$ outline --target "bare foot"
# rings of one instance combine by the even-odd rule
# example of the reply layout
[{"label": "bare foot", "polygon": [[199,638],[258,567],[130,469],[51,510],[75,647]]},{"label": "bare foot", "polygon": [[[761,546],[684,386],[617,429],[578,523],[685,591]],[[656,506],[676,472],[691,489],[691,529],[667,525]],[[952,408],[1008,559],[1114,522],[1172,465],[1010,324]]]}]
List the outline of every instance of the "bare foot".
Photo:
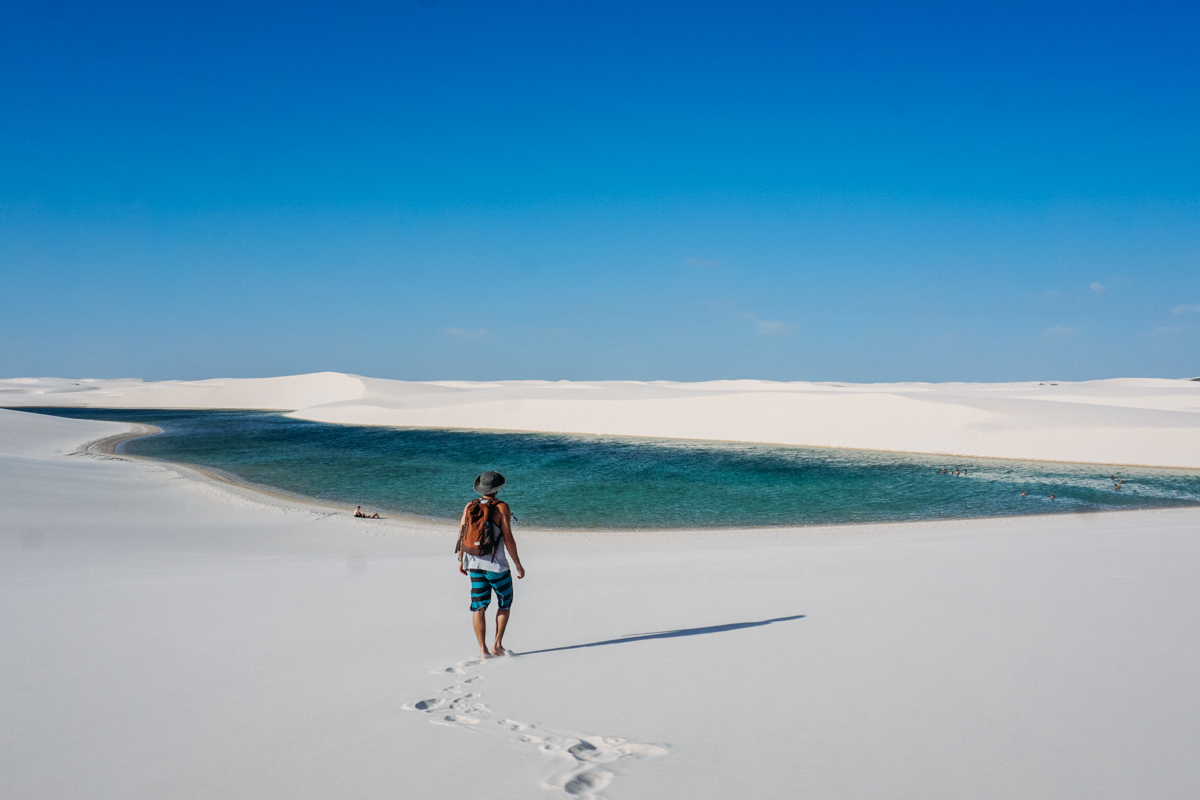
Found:
[{"label": "bare foot", "polygon": [[488,650],[482,648],[480,655],[480,659],[485,660],[491,658],[492,654],[488,652]]},{"label": "bare foot", "polygon": [[496,644],[492,650],[492,655],[498,656],[502,656],[507,655],[507,651],[499,644]]}]

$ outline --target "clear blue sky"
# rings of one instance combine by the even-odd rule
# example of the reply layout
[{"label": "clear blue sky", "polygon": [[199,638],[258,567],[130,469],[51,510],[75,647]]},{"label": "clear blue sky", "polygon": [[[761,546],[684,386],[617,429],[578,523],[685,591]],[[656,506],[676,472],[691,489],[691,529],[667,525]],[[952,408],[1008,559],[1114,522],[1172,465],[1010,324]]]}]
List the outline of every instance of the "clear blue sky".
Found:
[{"label": "clear blue sky", "polygon": [[30,3],[0,4],[0,375],[169,378],[244,377],[333,370],[404,379],[551,379],[1008,380],[1200,375],[1200,15],[1191,3],[978,4],[437,2],[353,3]]}]

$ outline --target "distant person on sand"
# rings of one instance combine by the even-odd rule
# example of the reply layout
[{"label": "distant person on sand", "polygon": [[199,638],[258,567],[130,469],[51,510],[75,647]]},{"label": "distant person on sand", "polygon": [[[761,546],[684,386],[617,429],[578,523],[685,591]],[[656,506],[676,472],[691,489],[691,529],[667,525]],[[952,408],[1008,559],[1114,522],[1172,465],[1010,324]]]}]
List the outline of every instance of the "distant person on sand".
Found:
[{"label": "distant person on sand", "polygon": [[371,515],[369,515],[362,511],[361,506],[357,506],[355,511],[354,516],[358,518],[375,519],[381,519],[377,512]]},{"label": "distant person on sand", "polygon": [[[489,471],[481,474],[474,483],[474,491],[483,497],[467,504],[462,513],[458,546],[459,571],[470,578],[473,625],[482,659],[508,654],[502,644],[513,601],[513,584],[506,551],[515,565],[518,579],[523,578],[525,573],[519,557],[511,527],[511,510],[506,502],[496,500],[496,494],[505,483],[504,477],[497,472]],[[496,633],[492,650],[487,650],[486,612],[494,589],[497,596]]]}]

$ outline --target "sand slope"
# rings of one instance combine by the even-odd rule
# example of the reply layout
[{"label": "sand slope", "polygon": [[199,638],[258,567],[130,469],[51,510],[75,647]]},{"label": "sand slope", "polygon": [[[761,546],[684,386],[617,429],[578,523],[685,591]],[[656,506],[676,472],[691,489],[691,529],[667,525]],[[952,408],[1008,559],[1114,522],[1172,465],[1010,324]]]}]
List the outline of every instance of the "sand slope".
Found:
[{"label": "sand slope", "polygon": [[497,798],[888,798],[934,800],[1025,798],[1190,799],[1200,778],[1196,572],[1200,571],[1200,512],[1187,510],[788,531],[641,535],[518,534],[528,578],[519,582],[509,640],[518,657],[473,664],[466,581],[454,569],[451,529],[366,521],[288,505],[196,479],[162,465],[72,455],[83,441],[112,434],[118,425],[0,412],[0,796],[43,800],[199,798],[462,798],[481,793]]},{"label": "sand slope", "polygon": [[513,430],[759,442],[977,456],[1200,468],[1200,381],[1154,379],[1119,379],[1072,383],[949,384],[850,384],[752,381],[674,382],[413,382],[373,379],[334,372],[276,378],[151,382],[125,380],[12,379],[0,381],[0,404],[117,407],[227,408],[287,409],[302,419],[351,424]]}]

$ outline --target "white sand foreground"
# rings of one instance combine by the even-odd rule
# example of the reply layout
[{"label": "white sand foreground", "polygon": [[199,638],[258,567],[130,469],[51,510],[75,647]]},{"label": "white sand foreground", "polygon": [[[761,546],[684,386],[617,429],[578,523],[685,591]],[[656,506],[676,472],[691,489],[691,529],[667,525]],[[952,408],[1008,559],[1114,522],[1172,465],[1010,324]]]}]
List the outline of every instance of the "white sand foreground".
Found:
[{"label": "white sand foreground", "polygon": [[451,529],[354,518],[279,502],[159,464],[71,455],[85,442],[124,430],[122,425],[0,412],[0,798],[523,798],[551,797],[666,798],[1192,798],[1200,782],[1200,598],[1200,511],[1186,510],[799,530],[643,535],[518,534],[528,577],[519,583],[508,643],[520,656],[473,664],[466,581],[454,570]]},{"label": "white sand foreground", "polygon": [[696,383],[528,381],[476,382],[415,382],[375,379],[335,372],[275,378],[156,382],[41,378],[0,379],[0,406],[46,405],[145,408],[248,408],[289,410],[302,419],[349,424],[513,430],[754,442],[972,456],[1132,465],[1200,468],[1200,381],[1132,378],[1081,382],[848,384],[738,380]]}]

